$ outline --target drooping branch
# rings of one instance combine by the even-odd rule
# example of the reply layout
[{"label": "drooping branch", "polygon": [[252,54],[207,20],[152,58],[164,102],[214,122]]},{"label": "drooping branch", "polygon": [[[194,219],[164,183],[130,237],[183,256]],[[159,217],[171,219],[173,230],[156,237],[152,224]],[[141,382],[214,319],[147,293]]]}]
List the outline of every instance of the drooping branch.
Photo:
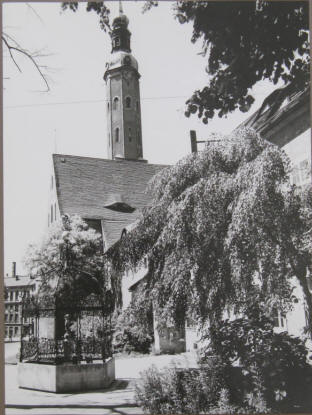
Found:
[{"label": "drooping branch", "polygon": [[46,92],[50,91],[49,82],[48,84],[47,76],[42,72],[41,67],[36,60],[32,53],[29,52],[23,48],[14,41],[15,45],[11,45],[13,44],[8,41],[13,39],[8,35],[4,33],[3,33],[1,37],[3,42],[7,48],[9,52],[11,58],[14,64],[19,71],[19,72],[23,72],[22,71],[16,60],[14,56],[14,52],[16,52],[25,56],[30,60],[37,71],[44,82],[44,83],[46,87],[45,93]]}]

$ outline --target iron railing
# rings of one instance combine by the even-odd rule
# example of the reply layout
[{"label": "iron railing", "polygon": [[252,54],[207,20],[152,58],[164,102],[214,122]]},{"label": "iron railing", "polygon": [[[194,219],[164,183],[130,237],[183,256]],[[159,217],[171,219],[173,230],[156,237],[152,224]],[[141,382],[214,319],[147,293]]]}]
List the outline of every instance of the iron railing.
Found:
[{"label": "iron railing", "polygon": [[103,338],[77,339],[58,340],[42,338],[37,339],[37,338],[27,340],[23,339],[21,342],[20,357],[20,361],[50,363],[59,364],[67,362],[78,363],[82,361],[89,363],[93,362],[95,360],[100,360],[104,361],[108,358],[112,356],[112,345],[111,336],[109,335]]}]

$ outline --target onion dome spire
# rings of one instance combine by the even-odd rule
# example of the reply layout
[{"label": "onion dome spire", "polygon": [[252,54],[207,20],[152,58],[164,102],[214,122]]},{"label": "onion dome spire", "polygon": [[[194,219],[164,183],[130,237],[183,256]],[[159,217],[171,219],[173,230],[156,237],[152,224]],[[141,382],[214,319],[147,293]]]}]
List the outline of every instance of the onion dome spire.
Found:
[{"label": "onion dome spire", "polygon": [[130,45],[130,40],[131,34],[128,28],[129,20],[123,11],[122,3],[123,2],[119,1],[119,15],[113,21],[113,29],[111,34],[112,42],[112,52],[118,51],[131,52]]}]

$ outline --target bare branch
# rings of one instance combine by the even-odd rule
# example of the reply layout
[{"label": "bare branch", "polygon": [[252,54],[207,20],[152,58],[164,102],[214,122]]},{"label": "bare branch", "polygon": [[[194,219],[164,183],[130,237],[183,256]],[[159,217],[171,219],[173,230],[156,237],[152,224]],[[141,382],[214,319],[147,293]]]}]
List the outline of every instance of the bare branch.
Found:
[{"label": "bare branch", "polygon": [[[12,52],[15,51],[25,56],[32,62],[36,69],[38,71],[46,86],[46,91],[44,92],[48,92],[50,89],[49,85],[47,81],[46,75],[44,75],[41,69],[41,67],[36,61],[30,52],[27,51],[19,46],[14,46],[8,42],[7,38],[9,38],[9,36],[5,34],[2,34],[2,40],[7,47],[11,58],[17,68],[18,68],[19,72],[22,72],[19,66],[16,61]],[[16,45],[18,44],[14,41]]]},{"label": "bare branch", "polygon": [[28,3],[26,3],[27,7],[31,10],[40,21],[44,26],[44,22],[40,16],[34,8]]}]

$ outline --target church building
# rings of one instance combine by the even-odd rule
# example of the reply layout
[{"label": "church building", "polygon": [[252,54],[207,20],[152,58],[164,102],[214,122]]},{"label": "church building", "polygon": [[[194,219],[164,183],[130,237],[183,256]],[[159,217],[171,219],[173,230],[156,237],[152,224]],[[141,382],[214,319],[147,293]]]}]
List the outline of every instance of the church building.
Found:
[{"label": "church building", "polygon": [[107,113],[107,158],[94,158],[60,154],[53,154],[53,169],[50,186],[51,195],[48,216],[48,226],[52,224],[64,214],[81,216],[90,226],[102,234],[105,251],[120,239],[123,231],[128,226],[136,221],[140,214],[141,210],[149,205],[150,199],[145,192],[148,182],[152,177],[166,166],[162,165],[149,164],[143,157],[140,93],[138,62],[131,53],[130,42],[131,33],[128,28],[129,20],[120,7],[120,14],[113,20],[111,60],[107,62],[104,77],[106,83],[107,97],[106,109]]},{"label": "church building", "polygon": [[[140,75],[137,61],[131,52],[130,41],[131,34],[128,28],[129,21],[120,4],[119,16],[113,20],[111,37],[112,41],[111,60],[106,64],[104,79],[106,83],[107,99],[105,111],[107,112],[107,158],[96,158],[59,154],[53,154],[53,160],[50,188],[50,199],[48,217],[48,227],[65,215],[78,215],[91,227],[102,235],[104,252],[114,245],[121,237],[124,232],[135,223],[140,216],[141,211],[151,203],[151,198],[146,192],[147,186],[152,177],[167,166],[150,164],[143,158],[140,92]],[[146,275],[147,269],[142,269],[135,273],[130,273],[123,278],[122,287],[123,307],[129,306],[131,299],[131,294],[127,288]]]}]

